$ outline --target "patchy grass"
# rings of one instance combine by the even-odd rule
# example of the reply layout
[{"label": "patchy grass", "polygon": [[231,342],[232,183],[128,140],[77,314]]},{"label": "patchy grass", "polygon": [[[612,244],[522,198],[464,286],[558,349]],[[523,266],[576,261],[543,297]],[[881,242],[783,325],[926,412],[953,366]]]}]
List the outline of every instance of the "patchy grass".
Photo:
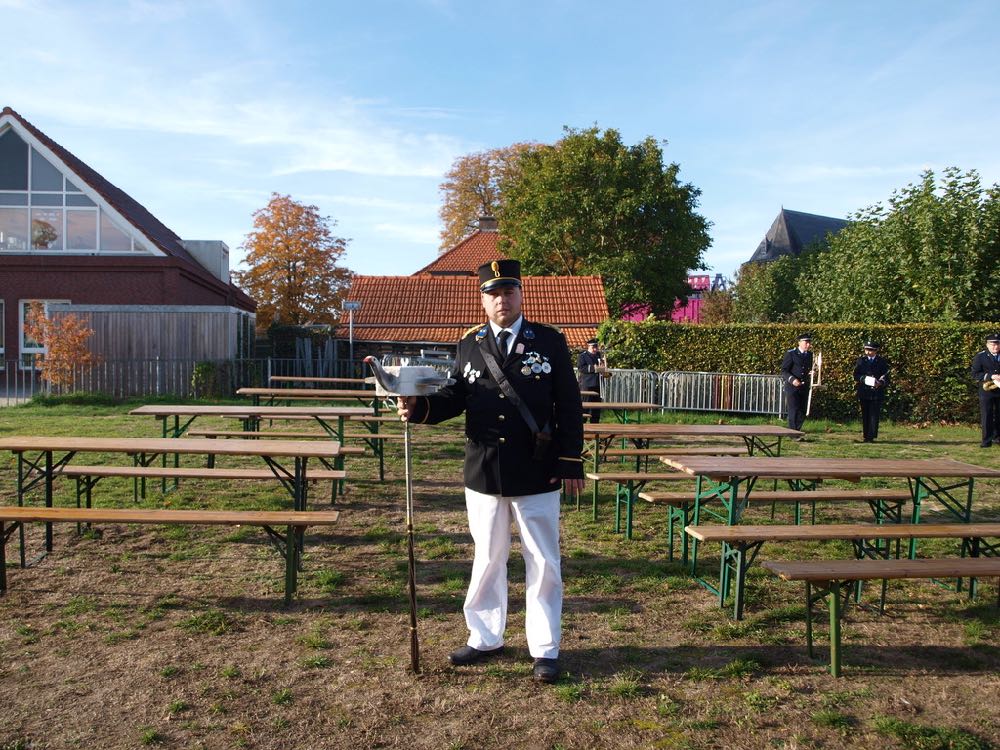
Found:
[{"label": "patchy grass", "polygon": [[[372,456],[351,457],[337,526],[308,530],[298,593],[287,609],[282,602],[282,562],[257,528],[96,526],[80,537],[71,527],[56,527],[53,553],[28,569],[8,565],[9,591],[0,601],[0,681],[7,689],[0,747],[247,747],[263,750],[316,746],[429,750],[441,748],[770,748],[987,748],[1000,731],[995,709],[1000,654],[995,581],[985,579],[975,602],[932,584],[892,582],[885,617],[870,608],[849,608],[843,653],[845,679],[833,680],[825,669],[825,622],[819,627],[818,661],[805,656],[802,588],[779,582],[756,565],[749,569],[745,620],[738,622],[676,562],[667,561],[663,509],[637,506],[633,541],[614,534],[610,488],[603,488],[595,523],[588,494],[579,513],[573,501],[563,506],[563,679],[551,686],[534,684],[524,636],[524,569],[516,527],[512,531],[506,652],[486,664],[453,670],[446,655],[468,637],[461,611],[473,556],[460,486],[462,431],[458,419],[448,426],[414,428],[417,583],[421,676],[411,674],[401,446],[388,445],[386,482],[378,482]],[[858,446],[856,425],[832,425],[808,444],[784,446],[789,455],[905,457],[942,456],[1000,468],[1000,453],[979,451],[975,427],[885,425],[883,442]],[[159,435],[158,423],[126,416],[124,406],[21,406],[0,412],[4,434]],[[288,492],[267,482],[191,482],[162,496],[154,482],[138,507],[287,509]],[[849,545],[794,543],[764,546],[760,559],[850,557]],[[98,507],[133,507],[131,482],[108,479],[94,489]],[[1000,520],[1000,484],[977,482],[974,511],[981,520]],[[0,454],[0,503],[16,504],[14,457]],[[821,508],[822,522],[870,521],[868,506]],[[706,545],[699,563],[704,576],[717,576],[718,550]],[[72,482],[55,482],[54,504],[75,505]],[[35,555],[44,542],[41,526],[26,528],[27,551]],[[921,542],[920,554],[957,555],[954,545]],[[770,523],[770,508],[750,506],[746,522]],[[330,507],[326,490],[311,493],[314,509]],[[948,520],[929,502],[925,518]],[[52,706],[74,706],[49,722]],[[95,464],[121,457],[93,456]]]}]

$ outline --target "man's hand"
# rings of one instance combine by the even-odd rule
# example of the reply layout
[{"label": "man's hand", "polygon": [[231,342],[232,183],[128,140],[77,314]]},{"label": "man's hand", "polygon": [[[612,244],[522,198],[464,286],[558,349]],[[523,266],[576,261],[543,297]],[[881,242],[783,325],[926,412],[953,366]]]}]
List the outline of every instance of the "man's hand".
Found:
[{"label": "man's hand", "polygon": [[397,413],[400,417],[401,421],[408,421],[416,404],[416,397],[412,396],[398,396],[396,400],[396,405]]},{"label": "man's hand", "polygon": [[794,387],[798,387],[801,386],[802,382],[798,379],[797,378],[793,378],[791,382]]},{"label": "man's hand", "polygon": [[[581,494],[584,488],[584,479],[580,478],[578,479],[574,478],[574,479],[562,479],[563,487],[567,495],[577,495]],[[557,478],[552,480],[553,483],[557,483],[561,480]]]}]

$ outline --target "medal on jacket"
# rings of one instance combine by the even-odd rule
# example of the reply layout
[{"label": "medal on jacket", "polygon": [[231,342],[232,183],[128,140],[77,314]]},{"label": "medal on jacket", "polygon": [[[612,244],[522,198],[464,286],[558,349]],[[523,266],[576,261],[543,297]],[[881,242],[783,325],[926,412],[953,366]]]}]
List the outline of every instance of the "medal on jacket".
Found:
[{"label": "medal on jacket", "polygon": [[525,357],[522,361],[521,375],[528,376],[532,374],[537,375],[541,373],[549,374],[552,369],[547,357],[537,352],[527,352]]},{"label": "medal on jacket", "polygon": [[521,335],[524,340],[530,341],[535,338],[534,330],[527,326],[524,326],[522,330]]},{"label": "medal on jacket", "polygon": [[476,379],[480,377],[482,373],[481,371],[472,369],[471,362],[467,362],[463,371],[463,378],[468,380],[470,384],[474,383]]}]

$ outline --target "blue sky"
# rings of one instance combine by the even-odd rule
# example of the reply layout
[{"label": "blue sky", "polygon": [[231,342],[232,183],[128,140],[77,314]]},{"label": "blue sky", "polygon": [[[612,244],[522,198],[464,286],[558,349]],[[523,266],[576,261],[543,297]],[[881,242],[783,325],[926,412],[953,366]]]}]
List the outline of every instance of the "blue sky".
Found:
[{"label": "blue sky", "polygon": [[681,166],[680,177],[701,189],[700,212],[713,224],[706,264],[727,276],[750,256],[781,207],[841,217],[887,197],[929,168],[978,169],[986,183],[1000,182],[1000,56],[995,52],[1000,3],[901,1],[654,2],[403,0],[257,2],[248,0],[0,0],[0,99],[137,199],[184,239],[224,239],[238,263],[253,211],[265,205],[272,190],[315,205],[338,223],[334,233],[352,239],[344,264],[362,274],[410,274],[432,260],[439,250],[439,184],[454,158],[523,140],[553,142],[564,127],[616,127],[630,144],[649,135],[667,142],[665,157]]}]

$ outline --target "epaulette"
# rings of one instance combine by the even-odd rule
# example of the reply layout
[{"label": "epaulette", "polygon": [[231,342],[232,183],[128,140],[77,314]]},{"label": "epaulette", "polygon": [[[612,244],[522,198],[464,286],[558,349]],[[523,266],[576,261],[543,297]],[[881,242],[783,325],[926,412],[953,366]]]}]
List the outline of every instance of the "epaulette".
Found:
[{"label": "epaulette", "polygon": [[464,339],[466,336],[483,328],[485,324],[478,324],[471,327],[464,332],[463,333],[460,338]]}]

